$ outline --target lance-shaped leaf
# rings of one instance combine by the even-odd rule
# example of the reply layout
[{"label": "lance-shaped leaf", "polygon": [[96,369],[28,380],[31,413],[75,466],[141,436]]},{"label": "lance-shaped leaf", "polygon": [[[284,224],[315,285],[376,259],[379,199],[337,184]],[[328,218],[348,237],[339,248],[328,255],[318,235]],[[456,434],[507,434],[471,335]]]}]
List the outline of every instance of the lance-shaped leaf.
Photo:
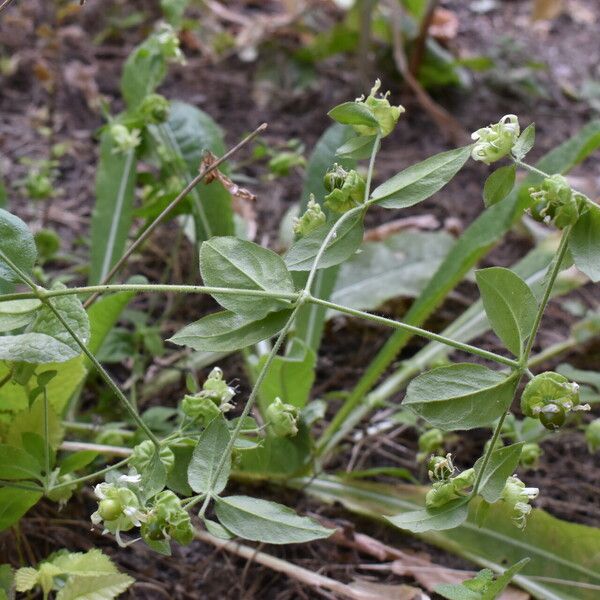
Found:
[{"label": "lance-shaped leaf", "polygon": [[328,112],[328,116],[340,124],[349,125],[361,125],[371,127],[379,127],[379,123],[371,110],[365,104],[356,102],[345,102],[335,107]]},{"label": "lance-shaped leaf", "polygon": [[224,418],[220,416],[211,421],[207,428],[203,431],[193,452],[191,460],[188,466],[188,482],[192,490],[198,493],[210,493],[220,494],[224,489],[227,483],[231,468],[231,454],[227,457],[221,469],[217,474],[217,469],[231,439],[231,435]]},{"label": "lance-shaped leaf", "polygon": [[432,530],[440,531],[457,527],[465,522],[468,516],[468,498],[458,498],[440,507],[432,509],[425,509],[406,512],[385,518],[396,527],[410,531],[414,533],[420,533]]},{"label": "lance-shaped leaf", "polygon": [[460,363],[431,370],[415,378],[408,387],[403,404],[432,425],[445,430],[463,430],[487,426],[501,416],[508,408],[512,400],[516,383],[516,377],[510,377],[481,365],[466,363]]},{"label": "lance-shaped leaf", "polygon": [[486,206],[491,206],[503,200],[512,190],[515,184],[516,176],[516,168],[514,164],[501,167],[492,173],[487,179],[484,185],[483,192],[484,201]]},{"label": "lance-shaped leaf", "polygon": [[[38,312],[35,320],[28,329],[27,333],[0,337],[0,360],[18,361],[36,364],[67,361],[81,354],[81,349],[50,308],[43,306]],[[90,336],[90,330],[88,317],[79,300],[76,296],[63,296],[50,299],[51,303],[82,341],[86,344]]]},{"label": "lance-shaped leaf", "polygon": [[[318,269],[324,269],[341,263],[354,254],[362,243],[364,231],[363,224],[363,214],[359,212],[346,219],[337,229],[335,234],[328,243],[325,250],[318,263]],[[307,271],[311,270],[321,247],[332,227],[332,223],[327,223],[316,229],[308,235],[297,240],[290,248],[285,256],[285,263],[290,271]]]},{"label": "lance-shaped leaf", "polygon": [[535,124],[531,123],[521,134],[513,146],[512,151],[513,156],[518,160],[522,160],[533,147],[535,142]]},{"label": "lance-shaped leaf", "polygon": [[[200,252],[200,268],[205,285],[213,287],[222,287],[264,291],[274,293],[291,294],[295,291],[293,281],[282,258],[274,252],[259,245],[232,237],[215,237],[203,243]],[[225,308],[235,313],[256,319],[262,318],[270,312],[277,311],[289,306],[289,302],[275,298],[222,294],[213,294],[214,298]]]},{"label": "lance-shaped leaf", "polygon": [[234,534],[245,539],[275,544],[301,543],[328,537],[335,531],[323,527],[316,521],[308,517],[301,517],[288,507],[270,501],[244,496],[230,496],[223,498],[219,498],[216,502],[215,511],[222,525]]},{"label": "lance-shaped leaf", "polygon": [[471,145],[438,154],[407,168],[379,186],[374,190],[371,197],[378,205],[388,208],[403,208],[411,206],[428,198],[438,191],[452,179],[470,157]]},{"label": "lance-shaped leaf", "polygon": [[[487,502],[493,503],[500,499],[508,477],[514,474],[518,466],[524,441],[508,446],[499,448],[493,451],[482,475],[478,492]],[[475,472],[477,477],[483,466],[483,456],[474,465]]]},{"label": "lance-shaped leaf", "polygon": [[526,283],[516,274],[511,270],[500,267],[494,267],[476,271],[476,277],[486,314],[493,330],[515,356],[519,356],[523,350],[525,342],[531,333],[535,320],[538,307],[534,294]]},{"label": "lance-shaped leaf", "polygon": [[580,216],[573,229],[569,242],[569,246],[575,265],[593,281],[596,282],[600,281],[600,207],[589,205],[586,212]]},{"label": "lance-shaped leaf", "polygon": [[[27,226],[22,220],[3,209],[0,209],[0,251],[12,262],[20,269],[27,274],[30,274],[37,258],[37,251],[33,236]],[[18,282],[20,279],[10,266],[4,261],[0,254],[0,279],[9,282]]]},{"label": "lance-shaped leaf", "polygon": [[376,136],[359,136],[352,138],[337,148],[336,155],[342,158],[348,158],[357,160],[369,158],[373,150],[373,146],[375,142]]},{"label": "lance-shaped leaf", "polygon": [[218,352],[238,350],[274,336],[284,327],[291,314],[289,310],[271,313],[259,320],[255,320],[227,311],[218,312],[207,316],[185,327],[168,340],[175,344],[188,346],[198,351]]}]

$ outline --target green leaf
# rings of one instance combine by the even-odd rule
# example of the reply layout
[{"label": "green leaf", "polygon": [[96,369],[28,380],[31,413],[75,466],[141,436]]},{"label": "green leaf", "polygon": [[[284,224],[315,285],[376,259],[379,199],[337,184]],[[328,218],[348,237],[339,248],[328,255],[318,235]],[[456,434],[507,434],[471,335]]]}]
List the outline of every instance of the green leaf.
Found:
[{"label": "green leaf", "polygon": [[[33,433],[43,438],[45,434],[45,408],[42,396],[37,399],[29,409],[29,407],[15,415],[10,422],[10,426],[7,431],[5,437],[4,442],[9,445],[14,447],[23,448],[23,436],[28,433]],[[51,448],[55,450],[60,444],[64,436],[64,430],[61,421],[51,404],[48,411],[48,426],[49,440]]]},{"label": "green leaf", "polygon": [[375,142],[376,136],[359,136],[352,138],[337,148],[336,154],[338,157],[359,160],[369,158],[371,155],[373,150],[373,146]]},{"label": "green leaf", "polygon": [[36,312],[41,307],[41,302],[36,299],[27,299],[23,300],[19,300],[0,302],[0,333],[10,331],[24,326],[28,324],[34,319]]},{"label": "green leaf", "polygon": [[69,454],[65,459],[60,462],[60,474],[62,475],[80,470],[90,464],[98,455],[97,451],[87,450],[83,450]]},{"label": "green leaf", "polygon": [[141,474],[141,478],[140,487],[145,498],[147,499],[151,498],[164,489],[167,479],[167,473],[166,468],[160,457],[159,448],[155,447],[154,452],[147,466]]},{"label": "green leaf", "polygon": [[573,228],[569,242],[569,246],[575,265],[594,282],[600,281],[600,207],[593,205],[588,205],[588,209],[584,214],[580,216]]},{"label": "green leaf", "polygon": [[219,523],[206,518],[204,518],[203,522],[208,532],[214,536],[220,539],[229,540],[234,537],[230,532]]},{"label": "green leaf", "polygon": [[0,479],[9,480],[34,479],[43,481],[43,479],[39,464],[36,458],[21,448],[12,447],[4,444],[0,444]]},{"label": "green leaf", "polygon": [[535,124],[531,123],[521,134],[513,146],[512,153],[516,160],[522,160],[533,147],[535,142]]},{"label": "green leaf", "polygon": [[516,166],[513,164],[496,169],[487,179],[484,185],[483,192],[484,204],[489,207],[503,200],[512,190],[515,184],[516,176]]},{"label": "green leaf", "polygon": [[119,574],[118,569],[108,556],[104,554],[98,549],[93,549],[85,553],[79,552],[71,552],[64,554],[60,554],[50,561],[53,565],[59,568],[63,573],[74,576],[86,577],[90,577],[103,574]]},{"label": "green leaf", "polygon": [[[471,502],[468,520],[456,529],[418,533],[418,537],[442,549],[459,555],[483,567],[490,568],[499,573],[508,565],[528,557],[532,560],[514,577],[513,582],[537,598],[545,600],[563,600],[567,599],[592,600],[597,599],[597,590],[587,586],[600,586],[600,529],[561,521],[539,509],[532,510],[525,530],[517,530],[512,521],[512,508],[502,501],[490,506],[488,517],[480,527],[475,518],[482,501],[476,499]],[[403,484],[386,485],[367,482],[350,482],[331,477],[302,478],[289,482],[293,487],[329,504],[338,503],[361,516],[383,520],[382,515],[395,515],[402,512],[413,511],[423,505],[427,488]]]},{"label": "green leaf", "polygon": [[459,498],[448,503],[444,506],[432,509],[425,509],[406,512],[385,518],[396,527],[410,531],[414,533],[421,533],[431,530],[440,531],[457,527],[466,521],[468,514],[468,498]]},{"label": "green leaf", "polygon": [[234,534],[242,538],[254,541],[276,544],[301,543],[328,537],[332,534],[334,530],[324,528],[313,519],[297,515],[294,511],[287,507],[270,501],[244,496],[231,496],[224,498],[220,498],[216,500],[215,512],[222,525]]},{"label": "green leaf", "polygon": [[100,144],[100,156],[96,174],[96,198],[91,221],[91,250],[89,284],[93,285],[99,283],[121,257],[132,225],[136,175],[137,158],[134,149],[125,154],[118,152],[109,130],[105,130],[101,137]]},{"label": "green leaf", "polygon": [[200,493],[211,493],[220,494],[224,489],[228,480],[231,468],[231,456],[227,457],[220,472],[217,475],[217,469],[231,439],[231,435],[224,418],[220,416],[212,420],[200,436],[188,467],[188,482],[193,491]]},{"label": "green leaf", "polygon": [[114,573],[89,577],[70,577],[64,587],[61,588],[56,596],[56,600],[111,600],[123,593],[136,581],[130,576],[120,573]]},{"label": "green leaf", "polygon": [[[200,265],[203,281],[206,286],[236,288],[251,290],[260,290],[275,293],[292,294],[295,290],[293,281],[282,258],[274,252],[251,242],[244,241],[233,237],[216,237],[204,242],[200,250]],[[260,320],[269,313],[289,307],[289,302],[274,298],[213,294],[214,298],[225,308],[240,315]]]},{"label": "green leaf", "polygon": [[[478,493],[489,503],[493,503],[499,500],[506,483],[507,478],[515,473],[519,463],[521,452],[524,442],[520,442],[509,446],[499,448],[493,451],[481,479]],[[483,456],[473,466],[477,477],[483,466]]]},{"label": "green leaf", "polygon": [[42,498],[42,492],[36,492],[7,487],[2,487],[0,490],[0,532],[13,525],[33,506]]},{"label": "green leaf", "polygon": [[356,102],[345,102],[335,107],[328,112],[328,116],[337,122],[344,125],[361,125],[371,127],[379,127],[379,123],[373,113],[365,104]]},{"label": "green leaf", "polygon": [[168,340],[174,344],[188,346],[198,351],[205,351],[216,352],[237,350],[270,338],[282,330],[290,316],[292,311],[286,310],[268,314],[261,320],[253,320],[228,311],[223,311],[209,315],[185,327]]},{"label": "green leaf", "polygon": [[[315,376],[316,354],[298,338],[294,338],[283,356],[279,355],[274,358],[260,388],[259,397],[259,405],[262,413],[277,396],[285,403],[301,408],[305,406],[309,398]],[[258,373],[267,360],[267,355],[262,355],[255,368],[255,372]]]},{"label": "green leaf", "polygon": [[[0,564],[0,599],[5,600],[9,600],[12,594],[14,582],[14,577],[13,570],[10,564]],[[2,593],[4,593],[4,598],[2,598]]]},{"label": "green leaf", "polygon": [[525,558],[520,561],[509,568],[502,575],[498,576],[495,580],[487,589],[483,600],[495,600],[496,598],[500,598],[501,594],[513,579],[516,574],[521,571],[530,560],[529,558]]},{"label": "green leaf", "polygon": [[[362,243],[364,232],[363,222],[364,214],[357,212],[341,224],[336,231],[336,235],[330,240],[318,264],[318,269],[324,269],[342,263],[356,252]],[[285,263],[290,271],[311,271],[320,248],[332,227],[333,223],[326,223],[313,231],[308,235],[297,240],[290,248],[285,256]]]},{"label": "green leaf", "polygon": [[407,231],[393,235],[382,241],[364,243],[360,252],[353,256],[341,266],[334,292],[331,297],[332,301],[347,307],[365,310],[376,309],[388,300],[397,297],[415,297],[420,293],[454,243],[453,237],[444,232],[429,233]]},{"label": "green leaf", "polygon": [[[36,364],[56,362],[65,362],[81,354],[81,350],[79,346],[50,309],[44,305],[39,310],[34,321],[26,333],[0,337],[0,360],[16,361]],[[87,315],[79,299],[75,296],[63,296],[50,299],[54,307],[84,343],[88,342],[90,333]]]},{"label": "green leaf", "polygon": [[[206,150],[219,157],[226,153],[222,130],[208,114],[189,104],[181,102],[172,102],[168,122],[158,127],[151,127],[154,137],[166,144],[170,151],[174,152],[180,163],[174,171],[187,185],[198,172],[203,155]],[[195,227],[196,241],[200,242],[215,236],[233,235],[235,233],[231,196],[218,180],[208,184],[202,183],[188,195],[191,201]],[[226,165],[221,165],[220,170],[227,173]]]},{"label": "green leaf", "polygon": [[[37,257],[37,251],[33,236],[31,232],[23,221],[5,210],[0,208],[0,251],[19,268],[30,276]],[[0,256],[0,279],[9,282],[20,282],[20,278],[16,274]]]},{"label": "green leaf", "polygon": [[376,188],[370,197],[379,205],[388,208],[405,208],[411,206],[428,198],[438,191],[451,180],[462,167],[470,156],[471,146],[467,146],[438,154],[405,169]]},{"label": "green leaf", "polygon": [[520,277],[510,270],[500,267],[493,267],[476,271],[476,278],[486,313],[493,330],[512,353],[519,357],[524,349],[525,342],[531,334],[536,317],[538,306],[534,295],[530,288]]},{"label": "green leaf", "polygon": [[512,401],[517,378],[510,377],[477,364],[461,363],[433,369],[415,378],[408,387],[403,404],[435,427],[445,430],[462,430],[488,426],[507,411]]}]

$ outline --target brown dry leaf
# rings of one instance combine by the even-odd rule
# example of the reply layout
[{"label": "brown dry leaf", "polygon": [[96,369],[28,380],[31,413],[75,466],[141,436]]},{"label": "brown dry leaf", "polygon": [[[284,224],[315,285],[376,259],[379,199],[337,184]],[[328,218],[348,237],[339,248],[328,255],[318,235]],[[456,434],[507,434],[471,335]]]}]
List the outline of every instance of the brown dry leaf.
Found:
[{"label": "brown dry leaf", "polygon": [[550,20],[556,18],[562,11],[564,7],[564,0],[534,0],[532,16],[532,21],[543,20]]},{"label": "brown dry leaf", "polygon": [[436,8],[433,14],[431,23],[428,30],[429,34],[434,38],[441,41],[448,41],[454,39],[458,33],[459,21],[455,13],[449,10],[442,8]]},{"label": "brown dry leaf", "polygon": [[394,234],[407,229],[428,230],[434,230],[440,228],[440,223],[436,217],[430,214],[426,214],[398,219],[396,219],[366,231],[364,237],[364,241],[382,241]]},{"label": "brown dry leaf", "polygon": [[361,600],[429,600],[429,596],[419,589],[408,585],[391,585],[378,583],[362,580],[355,580],[348,586],[353,590],[359,592]]},{"label": "brown dry leaf", "polygon": [[86,65],[79,61],[75,60],[69,62],[64,68],[64,78],[66,83],[69,87],[82,93],[90,110],[97,111],[100,107],[101,101],[101,97],[95,77],[97,72],[97,67],[94,65]]}]

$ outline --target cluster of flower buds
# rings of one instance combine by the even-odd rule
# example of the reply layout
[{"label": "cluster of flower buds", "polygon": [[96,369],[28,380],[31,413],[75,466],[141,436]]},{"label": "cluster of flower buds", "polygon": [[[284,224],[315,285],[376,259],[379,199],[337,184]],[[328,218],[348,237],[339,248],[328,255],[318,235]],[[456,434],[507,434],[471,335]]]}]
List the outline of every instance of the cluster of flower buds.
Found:
[{"label": "cluster of flower buds", "polygon": [[585,430],[585,437],[588,447],[589,452],[593,453],[597,452],[600,448],[600,418],[594,420],[588,424]]},{"label": "cluster of flower buds", "polygon": [[381,137],[385,137],[391,133],[395,127],[401,114],[406,111],[402,105],[394,106],[390,105],[388,98],[390,91],[385,94],[377,94],[381,86],[381,81],[377,79],[370,92],[369,96],[357,98],[356,102],[364,105],[371,111],[378,123],[378,127],[374,126],[360,125],[352,125],[353,129],[362,136],[373,136],[379,133]]},{"label": "cluster of flower buds", "polygon": [[[145,440],[134,447],[132,456],[128,464],[135,469],[139,473],[144,472],[148,467],[156,452],[156,446],[151,440]],[[173,451],[167,446],[161,446],[159,450],[159,458],[168,473],[171,470],[175,461],[175,457]]]},{"label": "cluster of flower buds", "polygon": [[145,125],[156,125],[164,122],[169,118],[170,102],[163,96],[157,93],[153,93],[146,96],[139,105],[138,112],[140,118]]},{"label": "cluster of flower buds", "polygon": [[433,483],[432,487],[428,492],[425,499],[426,507],[430,509],[440,507],[451,501],[466,495],[466,490],[473,486],[475,475],[474,469],[470,468],[453,477],[455,470],[450,453],[445,456],[447,457],[433,456],[428,463],[428,475]]},{"label": "cluster of flower buds", "polygon": [[562,175],[557,174],[546,178],[539,187],[529,189],[532,205],[529,209],[531,215],[536,221],[554,224],[557,228],[562,229],[575,223],[579,217],[584,204],[583,198],[572,190],[568,182]]},{"label": "cluster of flower buds", "polygon": [[321,207],[316,201],[314,195],[311,194],[305,211],[302,216],[294,220],[293,229],[295,234],[303,236],[307,235],[322,225],[326,222],[326,216]]},{"label": "cluster of flower buds", "polygon": [[223,371],[216,366],[210,373],[203,385],[203,389],[198,393],[191,395],[186,395],[181,403],[181,409],[186,416],[198,421],[201,426],[206,426],[216,417],[221,413],[225,413],[233,408],[231,401],[235,394],[235,389],[227,384],[223,377]]},{"label": "cluster of flower buds", "polygon": [[278,437],[294,437],[298,432],[298,428],[299,410],[295,406],[285,403],[280,398],[276,398],[267,408],[265,417],[272,432]]},{"label": "cluster of flower buds", "polygon": [[[419,451],[417,455],[417,460],[420,464],[426,457],[436,453],[442,450],[444,440],[442,431],[436,428],[432,428],[427,430],[421,434],[418,440],[418,445]],[[432,457],[432,459],[439,457]]]},{"label": "cluster of flower buds", "polygon": [[488,165],[495,162],[508,155],[511,151],[520,134],[520,128],[517,116],[510,114],[501,118],[499,122],[480,129],[474,132],[471,136],[475,143],[472,150],[472,159],[483,162]]},{"label": "cluster of flower buds", "polygon": [[185,59],[181,50],[178,36],[174,28],[168,24],[163,22],[158,25],[155,37],[157,43],[161,54],[164,59],[170,62],[177,62],[183,64]]},{"label": "cluster of flower buds", "polygon": [[580,405],[579,386],[558,373],[546,372],[536,376],[530,380],[523,392],[521,399],[521,410],[527,417],[538,418],[545,428],[551,430],[557,430],[564,424],[567,414],[572,411],[585,411],[590,409],[589,405]]},{"label": "cluster of flower buds", "polygon": [[537,469],[539,466],[539,460],[543,453],[542,449],[537,443],[533,442],[529,442],[524,444],[522,448],[521,455],[519,461],[520,466],[529,469]]},{"label": "cluster of flower buds", "polygon": [[516,476],[510,476],[507,480],[504,488],[502,492],[502,499],[514,510],[513,521],[519,529],[525,529],[527,518],[532,509],[529,503],[539,495],[539,488],[529,488]]},{"label": "cluster of flower buds", "polygon": [[355,170],[347,171],[341,166],[336,163],[327,171],[324,177],[324,185],[329,194],[324,198],[326,207],[334,212],[343,213],[363,203],[365,192],[365,179]]},{"label": "cluster of flower buds", "polygon": [[139,497],[131,487],[139,484],[142,476],[137,475],[120,475],[114,483],[104,482],[99,484],[94,488],[94,492],[99,501],[97,510],[91,516],[92,523],[96,525],[103,523],[105,533],[109,532],[114,534],[120,546],[125,546],[120,537],[120,533],[128,531],[135,527],[139,527],[146,520],[147,515],[141,504]]},{"label": "cluster of flower buds", "polygon": [[181,505],[181,501],[171,490],[165,490],[156,495],[152,508],[146,514],[140,530],[142,538],[149,543],[153,542],[174,540],[182,545],[187,545],[192,541],[194,533],[189,514]]},{"label": "cluster of flower buds", "polygon": [[140,133],[139,129],[130,129],[125,125],[118,123],[113,123],[109,129],[110,134],[114,142],[115,146],[112,153],[121,153],[126,154],[135,149],[141,143]]}]

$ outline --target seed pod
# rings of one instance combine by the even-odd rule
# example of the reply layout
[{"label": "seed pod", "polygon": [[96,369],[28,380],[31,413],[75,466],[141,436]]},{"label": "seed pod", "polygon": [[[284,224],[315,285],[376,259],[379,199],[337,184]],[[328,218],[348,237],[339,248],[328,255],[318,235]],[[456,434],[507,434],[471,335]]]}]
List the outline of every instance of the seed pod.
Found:
[{"label": "seed pod", "polygon": [[565,423],[566,417],[565,411],[563,407],[557,404],[550,403],[543,406],[540,411],[539,416],[540,421],[546,429],[554,431],[559,429]]}]

